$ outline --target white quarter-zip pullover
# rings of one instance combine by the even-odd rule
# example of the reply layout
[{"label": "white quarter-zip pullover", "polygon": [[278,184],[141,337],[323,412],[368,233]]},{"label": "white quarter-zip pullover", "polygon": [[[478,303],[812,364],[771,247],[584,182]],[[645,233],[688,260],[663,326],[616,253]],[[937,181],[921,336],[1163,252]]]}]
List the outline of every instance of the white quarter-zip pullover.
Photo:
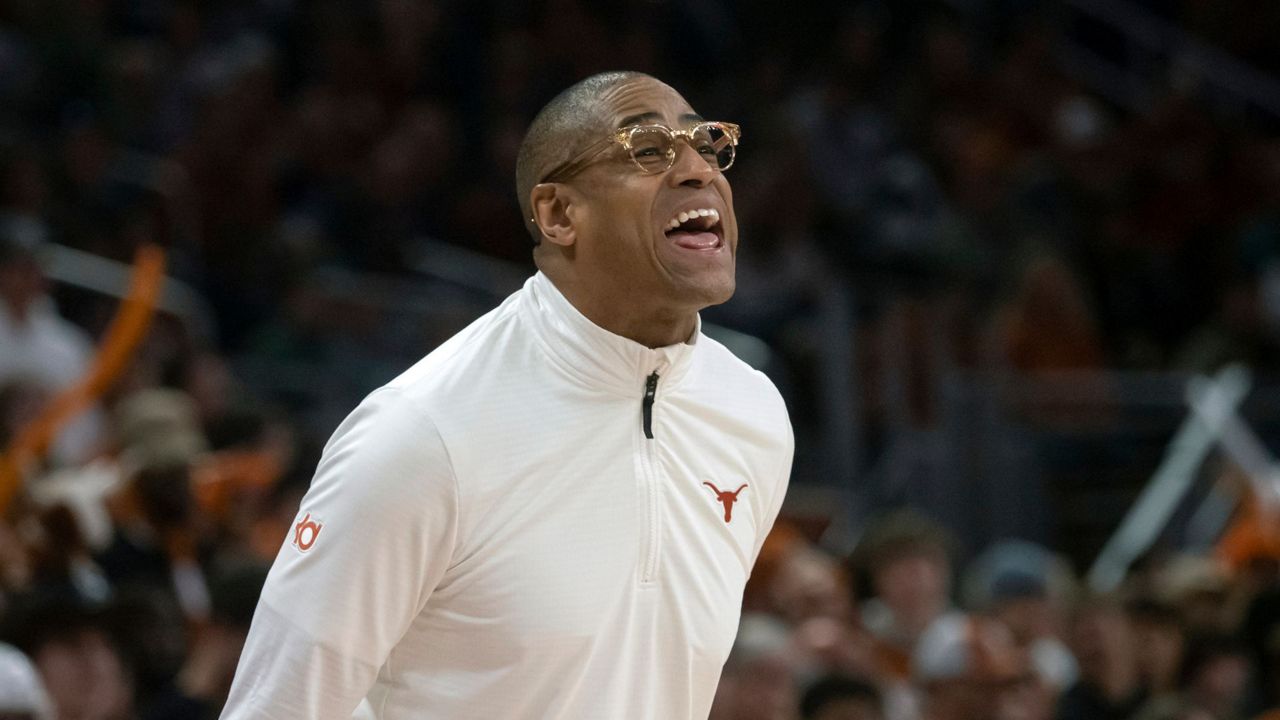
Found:
[{"label": "white quarter-zip pullover", "polygon": [[769,380],[697,330],[688,343],[653,350],[597,327],[573,307],[544,275],[537,274],[518,292],[364,401],[333,435],[265,586],[225,711],[226,720],[375,718],[381,720],[679,720],[706,717],[737,627],[744,583],[783,500],[794,442],[783,401]]}]

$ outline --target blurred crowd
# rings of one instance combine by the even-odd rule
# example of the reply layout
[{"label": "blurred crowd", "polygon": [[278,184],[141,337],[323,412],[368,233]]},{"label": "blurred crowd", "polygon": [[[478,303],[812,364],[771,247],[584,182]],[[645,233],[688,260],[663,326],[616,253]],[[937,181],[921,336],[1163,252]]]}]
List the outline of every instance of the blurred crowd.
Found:
[{"label": "blurred crowd", "polygon": [[[1002,368],[1017,373],[1109,368],[1209,370],[1233,360],[1271,371],[1280,349],[1280,145],[1275,118],[1225,113],[1200,99],[1194,77],[1164,90],[1143,113],[1108,104],[1055,63],[1055,2],[848,2],[508,0],[176,0],[0,0],[0,446],[7,454],[60,396],[95,371],[95,348],[109,332],[118,300],[47,279],[55,245],[129,263],[142,245],[163,247],[169,273],[193,287],[213,308],[212,333],[161,313],[123,366],[36,458],[7,469],[22,482],[0,525],[0,717],[108,720],[217,717],[268,565],[287,533],[324,439],[309,404],[263,391],[239,372],[245,357],[283,377],[298,359],[337,358],[304,397],[323,395],[356,367],[365,392],[391,377],[394,365],[368,355],[405,327],[326,304],[325,267],[419,282],[418,265],[443,242],[533,270],[514,195],[514,157],[526,124],[552,94],[594,71],[624,68],[650,72],[678,87],[703,114],[743,125],[743,149],[731,175],[742,234],[737,297],[707,319],[765,340],[782,360],[771,372],[787,396],[798,434],[797,483],[816,480],[804,446],[823,433],[824,357],[834,318],[857,353],[835,372],[857,376],[867,465],[890,446],[888,433],[935,426],[938,367]],[[845,558],[785,521],[769,540],[745,600],[741,631],[716,699],[713,720],[1111,719],[1243,720],[1280,707],[1280,594],[1274,557],[1150,556],[1114,595],[1090,596],[1051,549],[1012,540],[965,552],[931,519],[904,511],[858,527],[859,547]],[[1274,73],[1272,3],[1147,1],[1140,4]]]},{"label": "blurred crowd", "polygon": [[954,562],[956,543],[942,526],[911,510],[901,510],[872,521],[851,556],[842,559],[822,550],[795,527],[784,525],[772,534],[748,586],[741,628],[717,695],[712,720],[1195,720],[1280,717],[1280,603],[1275,556],[1254,554],[1230,563],[1220,556],[1155,553],[1143,559],[1116,590],[1100,594],[1086,589],[1061,557],[1041,546],[1019,540],[996,542],[961,567]]}]

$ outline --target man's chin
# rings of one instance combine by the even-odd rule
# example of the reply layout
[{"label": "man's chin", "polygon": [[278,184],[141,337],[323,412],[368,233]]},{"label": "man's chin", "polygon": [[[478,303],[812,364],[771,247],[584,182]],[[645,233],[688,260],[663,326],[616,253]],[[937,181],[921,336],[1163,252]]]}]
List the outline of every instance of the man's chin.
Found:
[{"label": "man's chin", "polygon": [[690,299],[690,304],[695,306],[699,310],[727,302],[733,295],[736,289],[736,283],[733,275],[725,277],[715,278],[701,278],[693,279],[681,289],[681,294]]}]

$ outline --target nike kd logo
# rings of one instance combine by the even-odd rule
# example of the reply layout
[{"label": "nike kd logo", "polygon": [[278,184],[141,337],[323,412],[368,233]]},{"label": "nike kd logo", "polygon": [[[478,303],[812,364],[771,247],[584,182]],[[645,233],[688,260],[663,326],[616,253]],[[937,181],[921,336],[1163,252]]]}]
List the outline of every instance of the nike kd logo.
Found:
[{"label": "nike kd logo", "polygon": [[314,545],[323,526],[319,521],[313,520],[309,511],[304,518],[294,527],[293,545],[301,552],[306,552]]}]

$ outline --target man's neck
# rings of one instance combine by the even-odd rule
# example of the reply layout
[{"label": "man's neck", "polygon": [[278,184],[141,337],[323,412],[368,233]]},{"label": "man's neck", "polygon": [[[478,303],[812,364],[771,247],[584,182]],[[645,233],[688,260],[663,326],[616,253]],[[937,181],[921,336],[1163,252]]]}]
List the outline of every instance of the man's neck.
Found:
[{"label": "man's neck", "polygon": [[615,334],[632,340],[649,348],[657,348],[688,342],[696,326],[696,313],[677,317],[597,317],[579,307],[579,310],[595,324]]},{"label": "man's neck", "polygon": [[553,280],[557,288],[571,304],[594,324],[612,333],[632,340],[651,349],[688,342],[697,326],[697,310],[656,307],[647,304],[641,305],[615,297],[609,292],[593,293],[584,284]]}]

